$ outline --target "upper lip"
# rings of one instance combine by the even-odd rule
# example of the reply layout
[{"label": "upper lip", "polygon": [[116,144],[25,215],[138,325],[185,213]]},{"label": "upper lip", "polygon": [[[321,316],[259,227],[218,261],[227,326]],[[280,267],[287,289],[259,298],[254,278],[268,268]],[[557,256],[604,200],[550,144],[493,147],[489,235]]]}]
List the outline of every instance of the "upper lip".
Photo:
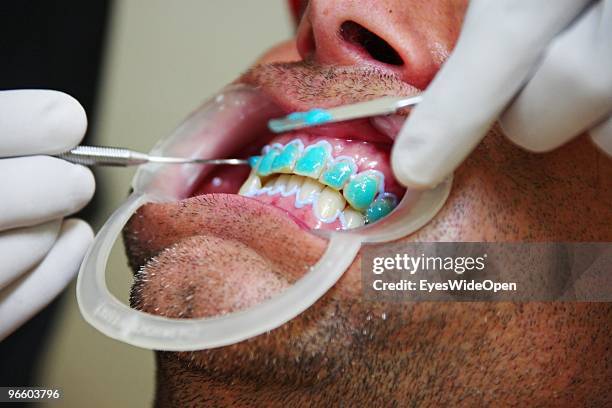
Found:
[{"label": "upper lip", "polygon": [[373,66],[339,66],[321,65],[305,61],[290,63],[274,63],[255,66],[245,73],[238,81],[260,88],[283,108],[288,111],[298,110],[302,111],[315,107],[326,108],[363,101],[385,96],[411,96],[421,92],[417,88],[403,81],[398,77]]}]

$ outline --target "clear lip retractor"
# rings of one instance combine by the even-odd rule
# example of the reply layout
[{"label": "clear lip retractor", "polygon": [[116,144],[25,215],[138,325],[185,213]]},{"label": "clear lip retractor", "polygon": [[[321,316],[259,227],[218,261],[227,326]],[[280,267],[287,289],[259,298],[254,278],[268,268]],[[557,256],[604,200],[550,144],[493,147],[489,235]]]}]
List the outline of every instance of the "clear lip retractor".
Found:
[{"label": "clear lip retractor", "polygon": [[[317,263],[296,283],[277,295],[246,310],[214,317],[195,319],[179,319],[157,316],[133,309],[113,296],[107,288],[105,276],[108,257],[119,234],[134,212],[145,203],[174,201],[184,198],[199,180],[201,170],[198,166],[153,164],[149,163],[139,167],[132,183],[133,191],[128,198],[112,215],[98,233],[81,266],[77,281],[77,298],[81,313],[87,322],[108,336],[132,345],[149,349],[175,351],[201,350],[233,344],[277,328],[306,310],[327,292],[351,265],[363,243],[384,242],[392,241],[411,234],[431,220],[442,207],[450,192],[452,182],[451,177],[430,191],[408,191],[393,212],[377,223],[348,231],[334,231],[322,233],[328,240],[327,248]],[[150,153],[152,155],[202,158],[225,157],[234,152],[228,151],[228,138],[239,138],[244,144],[248,135],[255,135],[265,129],[267,119],[282,113],[256,89],[245,85],[232,85],[211,99],[195,112],[168,137],[159,141]]]}]

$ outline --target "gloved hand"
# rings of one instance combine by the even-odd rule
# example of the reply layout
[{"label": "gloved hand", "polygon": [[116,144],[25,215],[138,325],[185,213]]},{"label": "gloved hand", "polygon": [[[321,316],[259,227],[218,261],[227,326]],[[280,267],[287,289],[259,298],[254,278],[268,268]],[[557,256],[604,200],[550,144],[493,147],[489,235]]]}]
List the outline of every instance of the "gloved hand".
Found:
[{"label": "gloved hand", "polygon": [[591,1],[585,0],[558,0],[553,2],[541,0],[471,0],[459,40],[453,53],[425,92],[423,102],[414,109],[398,135],[392,154],[392,166],[398,180],[408,186],[419,188],[435,186],[456,168],[480,141],[498,117],[505,134],[515,143],[533,152],[545,152],[556,148],[588,129],[592,140],[604,151],[612,155],[612,16],[612,0]]},{"label": "gloved hand", "polygon": [[43,154],[53,154],[68,150],[78,144],[84,134],[87,124],[85,112],[79,103],[71,97],[60,92],[36,90],[0,91],[0,340],[7,336],[46,305],[67,285],[77,272],[85,252],[93,236],[91,229],[85,222],[77,219],[63,220],[64,217],[81,209],[92,197],[95,185],[92,173],[86,168]]}]

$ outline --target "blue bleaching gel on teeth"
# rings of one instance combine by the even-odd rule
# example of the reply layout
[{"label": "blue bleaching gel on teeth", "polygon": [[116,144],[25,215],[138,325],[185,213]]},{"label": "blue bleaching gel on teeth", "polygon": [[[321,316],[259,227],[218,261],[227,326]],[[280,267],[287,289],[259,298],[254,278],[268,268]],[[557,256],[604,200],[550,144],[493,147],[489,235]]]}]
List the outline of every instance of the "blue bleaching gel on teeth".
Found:
[{"label": "blue bleaching gel on teeth", "polygon": [[261,158],[261,156],[252,156],[248,158],[248,162],[251,167],[251,168],[255,168],[258,164]]}]

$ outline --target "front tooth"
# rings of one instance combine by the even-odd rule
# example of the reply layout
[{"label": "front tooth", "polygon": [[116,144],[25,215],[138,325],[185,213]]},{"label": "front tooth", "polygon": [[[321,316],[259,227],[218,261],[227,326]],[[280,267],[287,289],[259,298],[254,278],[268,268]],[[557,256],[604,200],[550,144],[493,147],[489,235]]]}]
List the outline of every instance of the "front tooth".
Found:
[{"label": "front tooth", "polygon": [[347,207],[343,212],[345,221],[345,229],[351,229],[359,227],[365,225],[365,220],[364,216],[360,213],[352,209]]},{"label": "front tooth", "polygon": [[386,193],[384,196],[380,196],[373,202],[369,206],[366,211],[366,222],[371,223],[375,222],[389,214],[397,205],[397,199],[394,195],[390,193]]},{"label": "front tooth", "polygon": [[291,178],[291,176],[287,174],[283,174],[279,176],[274,185],[274,188],[277,189],[281,192],[285,192],[287,188],[288,183]]},{"label": "front tooth", "polygon": [[327,160],[331,153],[331,145],[327,142],[321,142],[310,146],[304,150],[304,154],[297,161],[295,165],[294,172],[296,174],[317,179],[320,175],[325,166]]},{"label": "front tooth", "polygon": [[349,204],[354,208],[361,211],[365,210],[371,204],[379,190],[380,182],[380,178],[374,171],[364,171],[364,172],[357,174],[345,187],[343,191],[344,196]]},{"label": "front tooth", "polygon": [[319,218],[324,220],[335,219],[336,215],[346,206],[346,202],[342,194],[335,190],[328,187],[325,187],[319,195],[315,208],[315,215]]},{"label": "front tooth", "polygon": [[286,190],[287,192],[298,191],[301,187],[305,179],[303,176],[295,175],[291,175],[288,184],[287,182]]},{"label": "front tooth", "polygon": [[272,165],[275,159],[280,153],[278,148],[271,148],[259,161],[257,169],[257,173],[261,176],[267,176],[272,174]]},{"label": "front tooth", "polygon": [[243,184],[240,189],[238,193],[240,195],[247,195],[261,189],[261,181],[259,177],[253,171],[247,179]]},{"label": "front tooth", "polygon": [[313,196],[318,193],[323,189],[323,185],[315,180],[309,178],[305,178],[298,195],[298,201],[304,202],[308,200]]},{"label": "front tooth", "polygon": [[329,186],[337,190],[341,190],[343,186],[347,183],[350,178],[356,171],[356,164],[348,160],[340,160],[332,165],[326,170],[323,173],[319,179],[321,183]]},{"label": "front tooth", "polygon": [[303,143],[299,140],[294,140],[285,146],[278,156],[275,157],[270,170],[274,173],[292,173],[293,169],[298,158],[303,148]]}]

